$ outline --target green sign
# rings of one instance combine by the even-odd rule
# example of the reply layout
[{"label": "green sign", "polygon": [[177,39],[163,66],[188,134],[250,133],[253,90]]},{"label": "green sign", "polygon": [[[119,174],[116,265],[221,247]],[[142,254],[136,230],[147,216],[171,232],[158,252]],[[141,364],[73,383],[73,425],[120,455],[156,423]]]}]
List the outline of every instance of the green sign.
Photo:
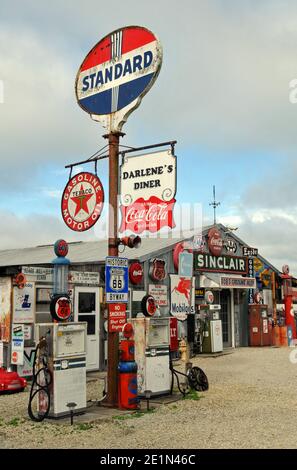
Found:
[{"label": "green sign", "polygon": [[237,274],[246,274],[248,269],[248,257],[242,257],[222,255],[218,256],[213,255],[205,253],[194,253],[194,271],[217,272],[225,272]]}]

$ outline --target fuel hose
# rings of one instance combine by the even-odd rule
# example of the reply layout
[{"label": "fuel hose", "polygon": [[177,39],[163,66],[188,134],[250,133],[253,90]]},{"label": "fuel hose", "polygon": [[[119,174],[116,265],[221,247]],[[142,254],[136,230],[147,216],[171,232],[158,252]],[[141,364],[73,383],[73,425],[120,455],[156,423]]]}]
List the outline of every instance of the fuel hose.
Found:
[{"label": "fuel hose", "polygon": [[48,416],[50,408],[50,389],[49,389],[52,379],[51,374],[48,368],[48,361],[47,344],[45,338],[43,337],[38,344],[34,352],[33,375],[28,406],[28,414],[31,420],[37,422],[41,422]]}]

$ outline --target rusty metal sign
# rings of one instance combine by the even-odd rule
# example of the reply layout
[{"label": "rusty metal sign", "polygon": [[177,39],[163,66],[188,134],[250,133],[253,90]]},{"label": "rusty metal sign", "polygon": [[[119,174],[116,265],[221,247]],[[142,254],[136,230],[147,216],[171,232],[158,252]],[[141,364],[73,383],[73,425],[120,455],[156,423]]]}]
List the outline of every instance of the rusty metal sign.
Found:
[{"label": "rusty metal sign", "polygon": [[149,30],[143,27],[135,26],[127,26],[110,33],[97,43],[87,55],[80,67],[77,74],[75,87],[77,100],[80,107],[91,115],[92,119],[99,121],[110,132],[119,132],[131,112],[138,107],[143,97],[151,87],[159,74],[162,62],[162,47],[156,36]]}]

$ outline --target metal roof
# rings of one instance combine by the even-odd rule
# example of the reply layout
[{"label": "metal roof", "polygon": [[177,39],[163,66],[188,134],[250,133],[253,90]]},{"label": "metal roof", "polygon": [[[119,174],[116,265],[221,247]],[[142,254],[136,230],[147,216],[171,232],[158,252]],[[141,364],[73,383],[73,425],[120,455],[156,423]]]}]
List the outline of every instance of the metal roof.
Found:
[{"label": "metal roof", "polygon": [[[190,238],[195,234],[199,233],[199,230],[192,229],[187,231],[181,238],[180,233],[174,231],[165,237],[160,234],[156,236],[148,238],[142,238],[141,246],[137,249],[131,249],[127,248],[118,255],[130,259],[138,259],[142,261],[161,254],[174,247],[176,243]],[[35,265],[51,265],[55,257],[53,245],[47,245],[28,248],[0,250],[0,267]],[[107,248],[107,240],[83,242],[75,242],[69,243],[69,251],[67,256],[70,260],[71,264],[90,264],[103,262],[108,255]],[[218,222],[217,227],[232,237],[239,243],[244,246],[250,246],[233,233],[229,233],[228,228]],[[279,273],[281,272],[259,254],[258,257],[275,271]],[[204,236],[207,232],[212,225],[203,228],[203,234]]]},{"label": "metal roof", "polygon": [[[0,267],[34,265],[42,265],[51,264],[55,256],[52,244],[51,245],[40,246],[28,248],[4,250],[0,251]],[[69,243],[69,251],[67,256],[70,260],[71,264],[83,263],[83,264],[103,262],[108,255],[107,248],[107,240],[100,241],[80,242]],[[159,238],[143,238],[141,245],[138,249],[134,249],[126,248],[123,253],[119,253],[119,256],[125,257],[131,259],[138,259],[142,261],[152,256],[161,254],[167,251],[177,243],[185,239],[185,237],[173,238]]]}]

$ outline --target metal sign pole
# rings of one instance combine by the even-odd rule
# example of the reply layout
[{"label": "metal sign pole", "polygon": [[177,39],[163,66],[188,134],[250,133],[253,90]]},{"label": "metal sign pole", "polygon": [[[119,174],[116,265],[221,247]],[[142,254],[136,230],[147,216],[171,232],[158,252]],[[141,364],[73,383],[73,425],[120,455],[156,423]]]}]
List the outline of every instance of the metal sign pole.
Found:
[{"label": "metal sign pole", "polygon": [[[119,132],[117,133],[110,133],[102,137],[108,138],[109,144],[109,214],[108,237],[108,256],[118,256],[118,183],[118,177],[119,169],[118,165],[119,161],[119,138],[125,134]],[[118,401],[117,377],[118,375],[118,358],[119,338],[117,332],[108,332],[108,353],[107,376],[107,403],[111,406],[118,406]],[[110,304],[108,309],[110,313]]]}]

